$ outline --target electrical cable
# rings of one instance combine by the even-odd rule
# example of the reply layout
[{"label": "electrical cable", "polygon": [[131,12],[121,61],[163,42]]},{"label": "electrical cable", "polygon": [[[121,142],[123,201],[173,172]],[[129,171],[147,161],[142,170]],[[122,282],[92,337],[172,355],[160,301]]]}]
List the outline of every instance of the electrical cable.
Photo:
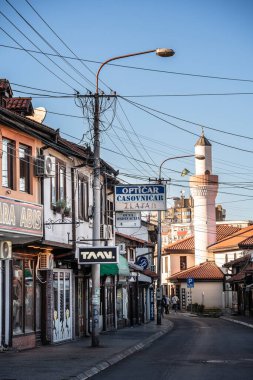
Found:
[{"label": "electrical cable", "polygon": [[[59,53],[42,35],[42,34],[37,31],[36,28],[33,27],[30,22],[28,22],[16,8],[11,4],[9,0],[5,0],[8,4],[31,29],[43,40],[45,44],[49,46],[56,54],[60,54]],[[86,81],[93,86],[95,85],[78,70],[64,58],[62,56],[61,58],[62,60],[78,74]],[[87,88],[85,89],[88,91],[89,91]]]}]

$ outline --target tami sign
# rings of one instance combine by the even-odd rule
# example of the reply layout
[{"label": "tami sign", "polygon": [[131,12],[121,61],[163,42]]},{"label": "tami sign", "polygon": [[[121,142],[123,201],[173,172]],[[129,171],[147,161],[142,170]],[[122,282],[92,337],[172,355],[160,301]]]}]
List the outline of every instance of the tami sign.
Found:
[{"label": "tami sign", "polygon": [[94,247],[84,248],[80,247],[79,249],[78,256],[78,263],[81,264],[103,264],[118,263],[118,247],[108,246],[103,246],[99,247]]},{"label": "tami sign", "polygon": [[131,211],[157,211],[166,210],[166,189],[165,185],[151,184],[146,185],[123,185],[115,186],[115,211],[122,211],[126,212]]}]

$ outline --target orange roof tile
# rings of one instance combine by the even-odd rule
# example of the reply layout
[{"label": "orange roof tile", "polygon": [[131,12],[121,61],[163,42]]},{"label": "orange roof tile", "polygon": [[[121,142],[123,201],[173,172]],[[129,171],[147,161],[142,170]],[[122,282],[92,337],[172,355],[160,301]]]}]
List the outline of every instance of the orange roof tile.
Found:
[{"label": "orange roof tile", "polygon": [[245,245],[250,245],[247,243],[252,242],[253,238],[253,225],[243,228],[222,240],[212,245],[208,248],[209,251],[216,252],[225,251],[233,249],[237,249],[244,246]]},{"label": "orange roof tile", "polygon": [[[194,240],[194,236],[192,236],[175,242],[168,245],[164,247],[163,252],[166,254],[176,253],[184,251],[188,251],[190,253],[194,253],[195,244]],[[228,225],[223,224],[225,225],[217,225],[216,228],[216,234],[217,241],[219,241],[236,232],[240,230],[240,229],[241,228]]]},{"label": "orange roof tile", "polygon": [[169,277],[170,282],[179,281],[185,281],[189,278],[193,278],[196,280],[221,280],[221,282],[224,278],[224,274],[220,268],[212,261],[208,261],[192,267],[180,272],[174,274],[173,276]]},{"label": "orange roof tile", "polygon": [[4,100],[6,105],[6,109],[13,111],[19,112],[24,111],[32,113],[33,111],[32,102],[32,98],[23,98],[19,97],[21,98],[5,98]]}]

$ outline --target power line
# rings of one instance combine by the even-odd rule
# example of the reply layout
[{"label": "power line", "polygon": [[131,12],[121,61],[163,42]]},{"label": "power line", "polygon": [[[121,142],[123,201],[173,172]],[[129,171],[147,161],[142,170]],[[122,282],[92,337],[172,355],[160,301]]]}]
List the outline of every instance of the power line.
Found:
[{"label": "power line", "polygon": [[[122,97],[120,97],[131,104],[137,108],[154,117],[178,129],[188,133],[195,136],[199,137],[200,136],[196,133],[189,131],[186,129],[168,121],[154,114],[147,109],[151,109],[150,108],[131,101]],[[249,153],[253,153],[253,151],[233,146],[223,143],[217,141],[212,139],[209,139],[209,141],[228,148],[237,150]],[[153,109],[153,111],[158,113],[159,114],[164,114],[161,112]]]},{"label": "power line", "polygon": [[[75,53],[65,42],[50,26],[45,20],[36,10],[30,3],[28,0],[25,0],[26,2],[33,10],[37,15],[43,22],[51,31],[62,43],[74,56],[89,72],[95,76],[97,75],[85,64],[84,64],[83,60],[79,59],[79,58]],[[100,82],[104,84],[111,92],[112,90],[109,86],[108,87],[104,81],[100,80]],[[91,83],[93,82],[90,82],[94,87],[96,85]]]},{"label": "power line", "polygon": [[[211,79],[229,81],[242,82],[249,83],[253,83],[253,79],[236,78],[228,77],[216,76],[200,74],[189,73],[181,72],[169,71],[165,70],[153,69],[141,67],[126,65],[112,63],[108,63],[107,65],[125,68],[145,71],[161,73],[166,74],[186,76],[193,77],[197,77],[205,79]],[[48,55],[54,56],[56,57],[63,58],[85,62],[99,64],[103,63],[100,61],[78,58],[74,58],[69,56],[58,54],[54,54],[46,52],[43,52],[43,54]],[[35,50],[31,50],[23,48],[18,48],[16,47],[3,44],[0,44],[1,47],[18,50],[25,50],[38,54],[42,54],[42,53],[39,52]]]},{"label": "power line", "polygon": [[[26,20],[22,15],[9,1],[10,0],[5,0],[7,3],[19,16],[44,42],[46,44],[57,54],[59,54],[59,53],[42,35],[42,34],[37,31],[36,28],[33,27],[31,23]],[[64,58],[62,57],[61,59],[79,75],[90,84],[93,85],[95,85],[87,78],[78,70],[70,63]],[[84,86],[74,79],[75,81],[81,85],[82,88]],[[38,48],[33,42],[32,44]],[[53,62],[58,66],[55,62],[51,60]],[[62,68],[61,70],[62,70],[65,72]],[[66,74],[69,75],[70,77],[70,74]],[[88,90],[87,87],[86,90]]]}]

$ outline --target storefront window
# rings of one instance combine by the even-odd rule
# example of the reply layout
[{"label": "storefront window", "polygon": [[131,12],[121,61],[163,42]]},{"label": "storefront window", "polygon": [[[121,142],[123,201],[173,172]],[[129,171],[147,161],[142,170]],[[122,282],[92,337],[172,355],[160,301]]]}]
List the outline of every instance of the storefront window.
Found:
[{"label": "storefront window", "polygon": [[[25,260],[18,259],[14,259],[13,262],[13,334],[16,335],[20,334],[27,333],[34,331],[35,325],[35,299],[34,276],[34,261],[25,259]],[[38,306],[40,309],[40,300],[38,300]]]},{"label": "storefront window", "polygon": [[119,319],[123,319],[123,291],[122,286],[118,287],[117,288],[117,298],[116,302],[117,318]]},{"label": "storefront window", "polygon": [[23,264],[22,260],[14,260],[13,267],[13,333],[15,334],[19,334],[23,332]]}]

